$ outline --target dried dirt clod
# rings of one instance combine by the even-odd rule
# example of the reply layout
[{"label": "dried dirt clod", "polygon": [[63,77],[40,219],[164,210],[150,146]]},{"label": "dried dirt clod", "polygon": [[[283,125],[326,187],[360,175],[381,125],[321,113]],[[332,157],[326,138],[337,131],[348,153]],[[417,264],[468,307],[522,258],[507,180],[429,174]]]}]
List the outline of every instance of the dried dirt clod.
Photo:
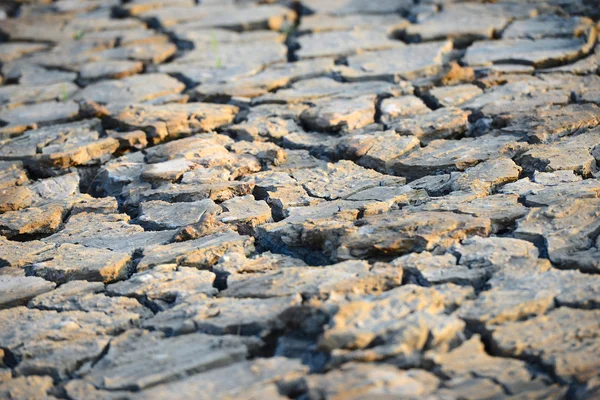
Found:
[{"label": "dried dirt clod", "polygon": [[207,132],[232,122],[238,110],[236,106],[226,106],[211,104],[168,104],[164,105],[130,106],[114,117],[119,123],[129,128],[144,130],[154,144],[167,140],[189,135],[200,132]]},{"label": "dried dirt clod", "polygon": [[589,399],[599,397],[600,219],[600,11],[593,0],[486,1],[342,0],[13,0],[0,4],[0,399],[275,399],[328,400],[385,398],[430,399]]},{"label": "dried dirt clod", "polygon": [[107,287],[107,292],[112,295],[133,297],[142,301],[151,303],[160,310],[166,309],[173,303],[181,303],[188,297],[201,293],[210,297],[217,294],[218,290],[213,287],[215,276],[211,271],[200,271],[187,267],[179,267],[175,264],[164,264],[148,270],[134,274],[130,279],[112,284]]},{"label": "dried dirt clod", "polygon": [[0,191],[0,212],[15,211],[28,207],[32,203],[32,199],[33,195],[30,189],[26,187],[17,186],[6,189]]},{"label": "dried dirt clod", "polygon": [[0,297],[0,309],[10,308],[18,306],[26,305],[28,301],[38,295],[52,290],[56,285],[41,278],[25,276],[24,271],[19,268],[7,268],[0,269],[0,286],[2,289],[2,293]]},{"label": "dried dirt clod", "polygon": [[64,208],[56,204],[49,204],[49,205],[38,207],[32,207],[21,210],[13,211],[8,211],[0,215],[0,234],[10,238],[22,235],[45,235],[53,233],[57,231],[62,223]]},{"label": "dried dirt clod", "polygon": [[526,321],[507,324],[497,329],[492,336],[492,348],[495,353],[523,359],[527,358],[537,361],[557,375],[563,382],[576,381],[584,382],[597,374],[598,369],[597,350],[599,343],[597,332],[598,318],[598,310],[573,310],[566,308],[560,308],[544,316],[540,316]]},{"label": "dried dirt clod", "polygon": [[127,278],[131,262],[131,258],[128,254],[110,251],[111,250],[89,248],[75,244],[65,243],[57,247],[55,251],[50,251],[47,255],[48,259],[44,261],[32,264],[30,269],[32,274],[60,284],[72,280],[77,280],[100,281],[106,283]]},{"label": "dried dirt clod", "polygon": [[402,280],[402,270],[386,269],[372,271],[367,263],[359,261],[349,261],[325,267],[291,267],[270,273],[255,275],[233,275],[228,278],[228,288],[222,292],[220,296],[246,298],[263,298],[287,296],[296,294],[300,294],[305,298],[316,296],[326,296],[335,293],[339,294],[346,293],[373,293],[386,290],[401,284]]},{"label": "dried dirt clod", "polygon": [[[368,299],[353,301],[339,305],[319,341],[319,346],[326,351],[331,351],[334,363],[354,360],[358,361],[377,360],[393,357],[402,365],[406,367],[418,365],[421,351],[435,348],[446,349],[454,343],[461,343],[464,322],[444,312],[446,307],[451,307],[454,301],[460,301],[464,298],[472,295],[472,291],[450,286],[448,297],[434,289],[426,289],[409,285],[398,288]],[[453,299],[452,291],[461,299]]]},{"label": "dried dirt clod", "polygon": [[216,263],[221,256],[227,252],[251,252],[253,249],[253,239],[250,237],[242,236],[230,231],[205,236],[195,240],[181,242],[163,245],[158,245],[150,246],[144,249],[143,256],[137,267],[139,271],[150,269],[157,265],[175,263],[179,265],[205,269]]}]

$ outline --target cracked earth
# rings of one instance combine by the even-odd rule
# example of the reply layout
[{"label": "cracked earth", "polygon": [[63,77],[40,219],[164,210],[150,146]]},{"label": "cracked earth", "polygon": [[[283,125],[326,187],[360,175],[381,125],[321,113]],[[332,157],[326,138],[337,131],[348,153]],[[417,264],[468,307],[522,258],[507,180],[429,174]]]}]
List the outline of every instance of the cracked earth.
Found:
[{"label": "cracked earth", "polygon": [[510,399],[599,399],[600,391],[600,46],[597,42],[600,8],[595,0],[498,0],[492,3],[445,0],[201,0],[13,0],[0,3],[0,396],[4,399]]}]

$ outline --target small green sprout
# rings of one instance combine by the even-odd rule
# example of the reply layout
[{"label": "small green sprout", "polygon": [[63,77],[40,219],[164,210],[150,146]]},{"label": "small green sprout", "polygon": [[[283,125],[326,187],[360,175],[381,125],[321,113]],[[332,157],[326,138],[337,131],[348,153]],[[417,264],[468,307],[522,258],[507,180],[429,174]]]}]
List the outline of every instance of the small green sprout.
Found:
[{"label": "small green sprout", "polygon": [[289,37],[295,34],[296,32],[297,27],[296,24],[286,21],[281,28],[281,32],[285,34],[288,38]]},{"label": "small green sprout", "polygon": [[67,93],[66,85],[63,82],[62,86],[62,90],[60,98],[61,101],[66,102],[68,98]]},{"label": "small green sprout", "polygon": [[74,40],[78,41],[82,39],[85,34],[86,33],[81,30],[77,30],[73,35]]},{"label": "small green sprout", "polygon": [[214,31],[211,31],[211,39],[214,55],[215,53],[216,61],[216,67],[220,69],[221,67],[222,69],[222,62],[219,53],[218,44]]}]

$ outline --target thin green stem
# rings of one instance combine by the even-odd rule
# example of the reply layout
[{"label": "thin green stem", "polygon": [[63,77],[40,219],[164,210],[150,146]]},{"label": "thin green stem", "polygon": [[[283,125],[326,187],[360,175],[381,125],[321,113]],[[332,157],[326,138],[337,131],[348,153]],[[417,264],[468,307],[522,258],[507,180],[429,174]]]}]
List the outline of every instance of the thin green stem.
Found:
[{"label": "thin green stem", "polygon": [[211,40],[213,49],[216,59],[216,67],[220,69],[221,67],[222,69],[222,62],[219,53],[218,44],[214,31],[211,30]]}]

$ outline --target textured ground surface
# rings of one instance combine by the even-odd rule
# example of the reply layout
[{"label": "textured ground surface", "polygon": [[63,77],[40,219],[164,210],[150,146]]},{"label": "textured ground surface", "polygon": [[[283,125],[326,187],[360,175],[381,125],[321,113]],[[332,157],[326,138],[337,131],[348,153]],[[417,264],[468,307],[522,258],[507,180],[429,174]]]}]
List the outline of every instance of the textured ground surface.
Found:
[{"label": "textured ground surface", "polygon": [[596,45],[600,8],[595,0],[501,0],[491,3],[442,0],[304,0],[300,2],[212,0],[28,0],[0,4],[0,343],[0,399],[20,399],[466,399],[600,399],[600,45]]}]

